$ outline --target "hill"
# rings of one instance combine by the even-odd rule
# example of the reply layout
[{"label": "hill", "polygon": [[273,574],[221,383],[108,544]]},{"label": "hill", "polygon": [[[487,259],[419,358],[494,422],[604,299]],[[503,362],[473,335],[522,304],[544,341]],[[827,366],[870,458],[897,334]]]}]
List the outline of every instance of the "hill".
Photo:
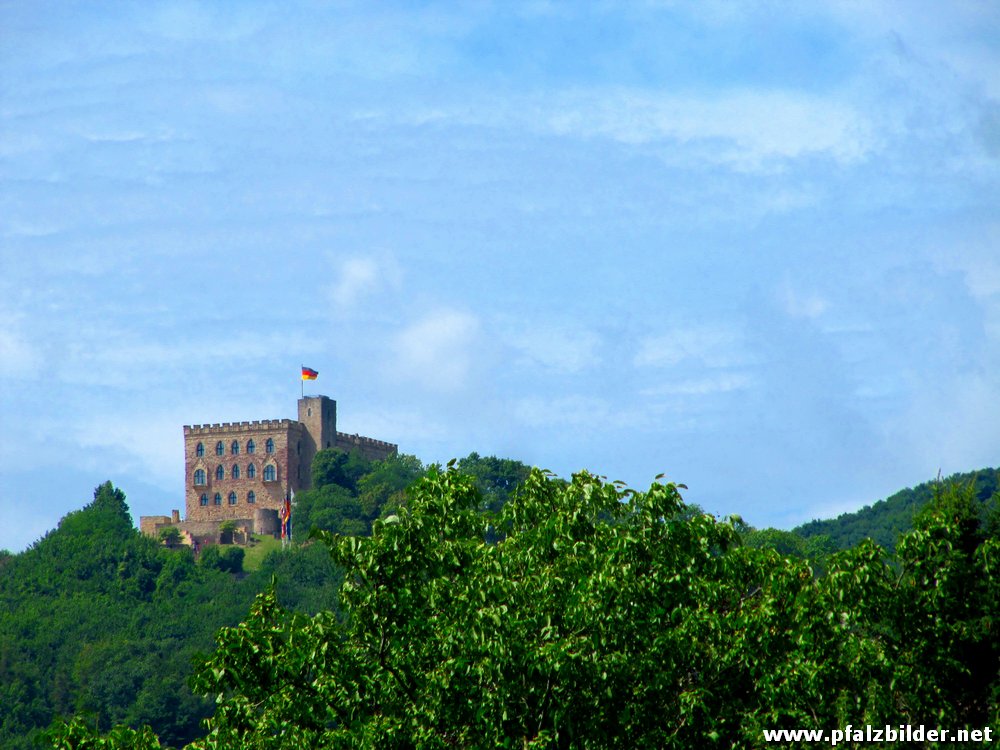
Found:
[{"label": "hill", "polygon": [[153,725],[168,744],[180,746],[199,734],[201,720],[211,714],[213,701],[193,695],[187,683],[196,654],[213,650],[217,631],[244,618],[255,596],[276,576],[283,582],[280,595],[289,607],[313,611],[335,607],[340,577],[325,551],[317,547],[269,556],[255,575],[233,574],[218,554],[196,561],[188,548],[172,550],[140,534],[133,526],[124,494],[108,482],[95,489],[93,502],[63,518],[58,526],[25,552],[0,558],[0,706],[0,747],[18,750],[36,747],[37,735],[57,717],[80,713],[94,717],[101,728],[120,723]]},{"label": "hill", "polygon": [[[103,730],[117,724],[152,725],[164,743],[178,747],[199,736],[201,720],[211,715],[213,700],[193,695],[188,684],[196,656],[215,649],[217,632],[244,619],[255,597],[276,582],[275,595],[282,606],[299,613],[336,612],[342,575],[324,546],[308,542],[311,528],[347,535],[369,535],[373,520],[405,503],[404,490],[426,471],[416,457],[403,455],[375,462],[338,451],[319,452],[313,465],[313,489],[298,495],[293,530],[296,545],[286,550],[264,542],[249,550],[231,546],[207,547],[196,560],[190,548],[171,549],[135,530],[124,493],[108,482],[95,489],[92,502],[63,518],[57,527],[23,553],[0,555],[0,747],[13,750],[35,748],[40,733],[58,717],[85,714]],[[458,463],[476,482],[486,507],[501,506],[515,486],[527,476],[528,468],[519,462],[472,454]]]},{"label": "hill", "polygon": [[985,522],[986,518],[1000,503],[997,493],[1000,486],[1000,469],[985,468],[975,471],[955,474],[943,480],[936,479],[899,491],[887,498],[854,512],[844,513],[834,519],[814,520],[795,528],[791,532],[807,539],[826,535],[837,549],[847,549],[854,546],[868,537],[889,551],[894,550],[899,535],[913,528],[915,515],[932,501],[943,485],[972,485],[979,503],[981,520]]}]

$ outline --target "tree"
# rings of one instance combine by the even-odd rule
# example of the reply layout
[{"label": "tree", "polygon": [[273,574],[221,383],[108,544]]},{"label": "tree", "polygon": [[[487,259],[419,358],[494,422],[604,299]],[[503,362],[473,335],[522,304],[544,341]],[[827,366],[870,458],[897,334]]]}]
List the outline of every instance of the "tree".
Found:
[{"label": "tree", "polygon": [[311,471],[313,488],[320,488],[324,486],[334,484],[345,488],[355,492],[358,479],[369,470],[371,464],[356,451],[347,452],[337,449],[325,449],[318,452],[313,460]]},{"label": "tree", "polygon": [[169,547],[175,546],[180,543],[181,533],[175,526],[168,526],[161,529],[158,536],[160,540]]},{"label": "tree", "polygon": [[514,492],[527,478],[532,468],[514,459],[502,459],[495,456],[482,457],[475,451],[458,462],[457,467],[459,471],[474,478],[477,487],[484,499],[486,507],[490,510],[496,512],[508,501]]},{"label": "tree", "polygon": [[257,598],[245,623],[220,631],[215,652],[198,668],[192,684],[203,694],[217,696],[216,712],[190,750],[312,748],[472,748],[760,747],[764,729],[924,723],[979,727],[1000,723],[1000,644],[990,631],[1000,616],[1000,543],[974,536],[962,497],[946,498],[900,541],[898,567],[870,540],[828,558],[821,576],[805,560],[742,544],[735,523],[687,512],[677,485],[661,482],[640,493],[581,472],[568,483],[534,470],[498,513],[483,512],[484,499],[474,480],[450,468],[429,470],[396,512],[374,523],[371,538],[316,533],[344,572],[341,596],[344,617],[323,610],[311,618],[280,607],[275,587]]},{"label": "tree", "polygon": [[[397,515],[376,523],[371,539],[319,534],[346,572],[342,595],[349,616],[344,624],[323,613],[310,620],[280,609],[272,592],[259,598],[245,624],[220,634],[219,649],[195,677],[200,691],[226,696],[198,747],[585,747],[632,746],[689,747],[715,736],[720,743],[759,743],[761,727],[810,720],[829,703],[830,689],[847,672],[837,656],[839,626],[822,617],[823,600],[806,565],[738,546],[735,529],[704,514],[685,519],[676,485],[658,484],[639,494],[579,473],[570,485],[534,472],[497,518],[478,512],[483,503],[474,481],[451,470],[429,473]],[[502,542],[485,541],[489,525],[502,529]],[[873,679],[854,670],[854,679],[867,689]]]}]

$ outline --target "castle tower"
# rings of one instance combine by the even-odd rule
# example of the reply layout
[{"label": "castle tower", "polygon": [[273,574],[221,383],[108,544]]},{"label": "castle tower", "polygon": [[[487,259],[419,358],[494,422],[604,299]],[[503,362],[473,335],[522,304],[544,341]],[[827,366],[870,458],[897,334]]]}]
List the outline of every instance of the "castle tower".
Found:
[{"label": "castle tower", "polygon": [[309,488],[311,484],[311,465],[316,453],[321,450],[336,447],[337,442],[336,401],[325,396],[321,395],[300,398],[298,402],[298,420],[305,428],[306,436],[300,461],[303,488]]}]

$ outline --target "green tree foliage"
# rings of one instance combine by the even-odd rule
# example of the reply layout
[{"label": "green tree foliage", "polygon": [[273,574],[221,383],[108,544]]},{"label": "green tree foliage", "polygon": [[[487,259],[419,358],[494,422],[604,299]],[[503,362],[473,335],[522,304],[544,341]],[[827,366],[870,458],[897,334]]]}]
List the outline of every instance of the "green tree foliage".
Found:
[{"label": "green tree foliage", "polygon": [[[304,576],[304,582],[281,587],[280,600],[292,607],[301,602],[329,609],[337,604],[330,592],[339,580],[332,572],[332,563],[314,554],[302,565],[293,552],[266,573],[237,579],[231,574],[242,569],[242,548],[225,548],[213,566],[196,565],[190,548],[169,549],[134,530],[123,493],[107,482],[96,489],[93,501],[62,519],[59,526],[25,552],[0,559],[0,748],[19,750],[36,747],[39,732],[59,716],[86,714],[95,730],[108,731],[114,724],[151,725],[167,745],[180,746],[200,734],[200,720],[211,714],[211,700],[194,695],[187,684],[194,654],[209,650],[218,628],[240,622],[253,600],[276,573],[280,581],[294,565],[301,572],[316,564],[326,577],[322,584],[312,582],[321,576]],[[84,724],[76,722],[74,732],[82,732]]]},{"label": "green tree foliage", "polygon": [[838,549],[828,535],[819,535],[804,537],[794,532],[770,528],[760,530],[748,528],[741,532],[741,538],[744,544],[750,547],[758,549],[771,549],[784,556],[789,556],[810,561],[814,566],[820,565]]},{"label": "green tree foliage", "polygon": [[168,526],[160,530],[159,535],[159,539],[169,546],[175,546],[181,541],[181,533],[176,527]]},{"label": "green tree foliage", "polygon": [[125,727],[116,727],[106,736],[101,736],[99,729],[82,717],[74,717],[68,721],[60,721],[54,729],[46,735],[52,743],[51,747],[55,750],[159,750],[162,746],[152,730],[147,726],[138,731]]},{"label": "green tree foliage", "polygon": [[370,469],[370,462],[366,460],[356,451],[347,452],[336,449],[325,449],[318,452],[314,458],[311,471],[312,475],[312,486],[317,488],[329,485],[338,485],[353,492],[357,491],[357,483],[361,476],[367,473]]},{"label": "green tree foliage", "polygon": [[424,473],[420,462],[414,456],[392,456],[382,461],[368,461],[356,452],[348,453],[335,449],[325,449],[316,454],[312,468],[313,489],[297,493],[293,517],[293,540],[304,544],[313,528],[351,536],[371,534],[372,522],[388,509],[395,508],[404,501],[404,490]]},{"label": "green tree foliage", "polygon": [[474,452],[457,462],[458,471],[473,478],[477,488],[483,497],[485,509],[496,512],[509,500],[514,492],[529,476],[531,467],[512,459],[502,459],[495,456],[483,457]]},{"label": "green tree foliage", "polygon": [[1000,520],[1000,470],[987,468],[978,471],[952,475],[944,481],[937,480],[921,484],[911,489],[905,489],[856,512],[842,514],[835,519],[825,520],[815,520],[794,529],[795,533],[807,538],[822,535],[827,535],[838,549],[848,549],[868,537],[888,550],[893,550],[900,535],[913,528],[915,519],[920,510],[931,503],[942,486],[971,484],[979,507],[977,515],[985,524],[993,514]]},{"label": "green tree foliage", "polygon": [[[817,576],[806,560],[742,544],[736,526],[704,514],[687,515],[676,485],[656,484],[641,494],[581,472],[568,484],[534,471],[497,515],[480,512],[485,500],[470,476],[432,469],[396,513],[374,523],[371,538],[318,534],[345,573],[341,592],[345,618],[324,611],[310,617],[283,609],[273,589],[259,596],[243,624],[220,631],[215,652],[196,672],[198,691],[219,697],[215,712],[191,750],[231,748],[526,748],[697,747],[760,748],[763,729],[906,723],[1000,728],[1000,642],[992,631],[1000,613],[1000,545],[968,522],[971,502],[957,490],[947,490],[901,541],[895,564],[870,540],[829,557],[825,574]],[[501,541],[488,542],[487,530],[499,528]]]}]

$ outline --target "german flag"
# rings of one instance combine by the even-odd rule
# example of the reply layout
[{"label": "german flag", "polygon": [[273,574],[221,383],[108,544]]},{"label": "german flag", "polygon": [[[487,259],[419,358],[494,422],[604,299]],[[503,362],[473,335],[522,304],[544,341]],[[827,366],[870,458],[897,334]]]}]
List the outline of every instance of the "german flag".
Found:
[{"label": "german flag", "polygon": [[308,367],[302,366],[301,371],[301,378],[303,381],[308,380],[315,380],[318,375],[318,371]]},{"label": "german flag", "polygon": [[291,516],[292,510],[291,503],[294,493],[289,490],[283,503],[280,511],[281,525],[281,538],[284,540],[291,540]]}]

